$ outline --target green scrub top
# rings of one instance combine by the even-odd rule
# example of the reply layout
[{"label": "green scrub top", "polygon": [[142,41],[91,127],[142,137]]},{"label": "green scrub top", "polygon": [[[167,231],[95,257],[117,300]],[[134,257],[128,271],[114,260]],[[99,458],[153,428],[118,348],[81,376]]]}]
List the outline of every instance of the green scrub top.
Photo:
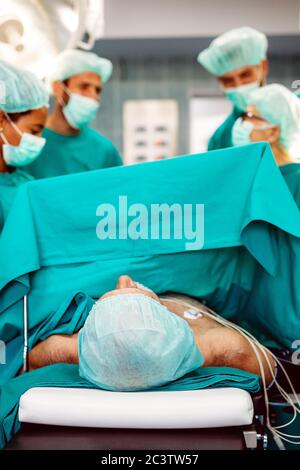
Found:
[{"label": "green scrub top", "polygon": [[44,129],[43,136],[46,140],[45,146],[40,156],[32,163],[25,168],[27,172],[36,178],[44,178],[100,169],[122,165],[122,160],[117,150],[111,141],[92,128],[86,127],[77,135],[72,136],[60,134],[48,128]]},{"label": "green scrub top", "polygon": [[214,133],[210,139],[208,143],[208,150],[214,150],[231,147],[233,146],[232,139],[232,129],[235,122],[238,118],[242,116],[243,112],[242,112],[235,108],[234,107],[232,112],[221,125]]},{"label": "green scrub top", "polygon": [[17,169],[11,173],[0,173],[0,234],[1,232],[6,218],[16,192],[19,186],[24,183],[34,179],[32,176],[20,169]]},{"label": "green scrub top", "polygon": [[300,162],[298,163],[291,163],[280,167],[280,170],[297,204],[300,210]]},{"label": "green scrub top", "polygon": [[[281,324],[282,338],[288,330],[296,332],[299,322],[300,300],[298,285],[299,275],[299,255],[300,251],[299,246],[299,239],[288,236],[286,233],[282,232],[277,235],[277,246],[276,250],[277,264],[277,272],[275,276],[271,276],[262,270],[257,265],[255,277],[255,288],[252,292],[249,304],[238,319],[238,323],[253,334],[261,343],[268,347],[280,349],[284,346],[290,348],[293,342],[292,335],[289,343],[285,344],[279,340],[280,325],[282,317],[286,323]],[[283,166],[279,166],[279,169],[299,209],[300,209],[300,162],[298,163],[290,163]],[[265,327],[264,322],[268,316],[268,312],[272,312],[272,317],[269,319],[271,327],[275,332],[277,329],[277,337],[275,343],[270,336],[265,334]],[[294,339],[298,339],[297,332]],[[256,312],[255,316],[252,312]]]}]

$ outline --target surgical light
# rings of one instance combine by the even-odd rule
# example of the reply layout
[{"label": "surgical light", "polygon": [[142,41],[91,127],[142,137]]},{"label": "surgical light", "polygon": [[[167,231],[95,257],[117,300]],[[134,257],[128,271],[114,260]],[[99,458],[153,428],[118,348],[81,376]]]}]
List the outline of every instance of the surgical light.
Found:
[{"label": "surgical light", "polygon": [[91,49],[96,39],[103,35],[104,16],[103,1],[85,0],[1,0],[0,13],[0,55],[1,59],[28,69],[42,78],[47,74],[56,55],[65,49],[79,47],[83,49]]}]

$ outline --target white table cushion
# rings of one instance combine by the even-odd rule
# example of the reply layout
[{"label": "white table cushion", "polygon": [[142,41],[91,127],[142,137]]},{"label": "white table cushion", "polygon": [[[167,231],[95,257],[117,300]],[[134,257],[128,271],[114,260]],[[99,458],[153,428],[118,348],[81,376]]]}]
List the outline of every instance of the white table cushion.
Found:
[{"label": "white table cushion", "polygon": [[46,388],[33,388],[24,393],[20,399],[19,416],[19,421],[30,423],[69,426],[112,428],[141,428],[145,429],[156,428],[165,429],[222,427],[246,425],[251,424],[253,419],[253,404],[250,394],[243,390],[235,388],[206,389],[202,390],[186,391],[146,392],[113,392],[94,389],[64,388],[44,387]]}]

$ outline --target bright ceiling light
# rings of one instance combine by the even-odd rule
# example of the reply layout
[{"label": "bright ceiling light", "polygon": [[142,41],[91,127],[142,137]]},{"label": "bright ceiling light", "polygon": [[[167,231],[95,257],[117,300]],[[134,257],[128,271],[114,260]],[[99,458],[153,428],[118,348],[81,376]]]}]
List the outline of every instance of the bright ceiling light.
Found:
[{"label": "bright ceiling light", "polygon": [[[27,68],[42,78],[46,75],[53,60],[58,53],[67,48],[80,47],[86,49],[91,49],[96,39],[102,36],[104,20],[103,7],[103,0],[1,0],[0,13],[0,57],[4,60]],[[87,37],[86,43],[81,40]]]}]

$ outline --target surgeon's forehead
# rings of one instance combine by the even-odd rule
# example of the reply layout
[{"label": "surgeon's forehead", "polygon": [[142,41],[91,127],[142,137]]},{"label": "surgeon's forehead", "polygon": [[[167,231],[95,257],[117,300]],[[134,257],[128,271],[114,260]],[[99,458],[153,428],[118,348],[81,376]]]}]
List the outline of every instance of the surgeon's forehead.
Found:
[{"label": "surgeon's forehead", "polygon": [[20,124],[25,124],[29,126],[35,126],[44,127],[47,118],[48,112],[48,108],[46,107],[42,107],[37,109],[32,110],[27,114],[21,115],[17,121]]},{"label": "surgeon's forehead", "polygon": [[98,73],[86,71],[88,72],[84,72],[74,75],[68,79],[69,84],[76,85],[84,83],[89,83],[97,86],[101,86],[102,82],[101,77],[97,74]]},{"label": "surgeon's forehead", "polygon": [[249,65],[237,68],[236,68],[218,77],[220,80],[225,79],[231,79],[239,76],[243,74],[243,73],[255,71],[257,67],[257,65]]}]

